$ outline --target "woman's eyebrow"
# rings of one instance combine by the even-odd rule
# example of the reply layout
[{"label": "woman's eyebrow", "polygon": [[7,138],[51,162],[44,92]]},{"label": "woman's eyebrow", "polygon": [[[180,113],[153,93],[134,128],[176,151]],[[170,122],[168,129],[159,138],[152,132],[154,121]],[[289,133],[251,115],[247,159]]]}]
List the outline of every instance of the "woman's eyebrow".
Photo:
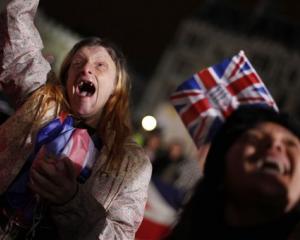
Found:
[{"label": "woman's eyebrow", "polygon": [[72,60],[72,61],[75,60],[80,60],[84,59],[84,56],[80,55],[82,54],[78,54],[74,56]]},{"label": "woman's eyebrow", "polygon": [[247,134],[252,135],[256,135],[262,132],[256,129],[251,129],[245,132],[246,136]]}]

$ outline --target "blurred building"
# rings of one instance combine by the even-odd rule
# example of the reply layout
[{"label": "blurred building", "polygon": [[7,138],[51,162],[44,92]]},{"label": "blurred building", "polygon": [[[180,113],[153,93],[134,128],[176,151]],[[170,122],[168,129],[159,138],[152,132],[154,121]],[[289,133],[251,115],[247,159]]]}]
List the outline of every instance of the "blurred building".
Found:
[{"label": "blurred building", "polygon": [[265,83],[281,109],[288,111],[300,117],[300,103],[296,94],[300,91],[300,71],[299,67],[300,61],[299,46],[295,43],[300,41],[299,32],[299,26],[275,14],[279,7],[279,0],[270,5],[270,1],[259,1],[251,11],[245,11],[240,5],[240,8],[231,1],[207,1],[196,15],[182,22],[174,40],[163,55],[142,99],[138,109],[138,115],[151,114],[156,116],[161,127],[166,129],[167,138],[178,137],[188,138],[186,130],[181,130],[182,124],[169,103],[169,97],[176,87],[194,73],[206,67],[219,62],[225,58],[231,57],[236,54],[242,49],[246,54]]},{"label": "blurred building", "polygon": [[[300,47],[299,42],[300,38],[299,15],[299,2],[292,0],[246,0],[242,1],[234,0],[207,0],[186,2],[184,6],[196,6],[194,15],[182,21],[173,40],[165,50],[153,75],[149,77],[140,73],[135,69],[133,88],[133,120],[138,123],[145,114],[152,114],[157,117],[159,126],[163,128],[166,140],[179,137],[187,140],[187,153],[194,150],[193,144],[187,132],[170,103],[168,99],[170,95],[178,85],[194,73],[227,57],[231,57],[241,49],[243,49],[264,81],[280,107],[300,117],[300,103],[297,99],[297,93],[300,87],[299,57]],[[47,19],[40,11],[36,22],[41,33],[45,45],[44,54],[51,60],[50,54],[55,56],[51,63],[56,71],[66,53],[81,36],[72,32],[54,21]],[[141,43],[144,49],[151,45],[151,39],[165,39],[162,32],[154,36],[151,31],[148,36],[150,44]],[[62,10],[55,7],[57,15],[69,16]],[[98,21],[88,21],[87,25],[95,24],[95,29],[99,28]],[[3,6],[5,1],[0,1],[0,10]],[[156,7],[169,7],[168,3]],[[106,27],[113,32],[117,30]],[[144,59],[138,62],[144,63]],[[135,42],[131,41],[135,47]],[[148,59],[148,55],[143,58]],[[138,11],[142,9],[134,9]]]},{"label": "blurred building", "polygon": [[58,72],[60,67],[63,60],[66,55],[76,42],[78,42],[81,37],[79,34],[73,32],[64,26],[58,23],[44,15],[42,11],[38,11],[36,19],[36,25],[41,35],[44,45],[43,53],[49,60],[55,72]]}]

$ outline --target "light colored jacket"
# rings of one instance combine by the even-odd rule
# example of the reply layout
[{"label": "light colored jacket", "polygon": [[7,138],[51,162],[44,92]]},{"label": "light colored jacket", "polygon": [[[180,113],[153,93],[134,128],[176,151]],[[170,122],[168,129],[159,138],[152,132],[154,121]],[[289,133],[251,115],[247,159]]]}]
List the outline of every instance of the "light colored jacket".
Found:
[{"label": "light colored jacket", "polygon": [[[41,127],[33,123],[34,117],[39,108],[38,101],[32,105],[25,101],[28,95],[41,86],[45,84],[50,67],[49,63],[45,60],[41,53],[43,45],[38,32],[34,26],[33,21],[39,0],[9,0],[5,12],[1,13],[0,24],[0,84],[4,91],[14,100],[17,106],[19,102],[25,102],[17,108],[16,113],[0,126],[0,193],[4,192],[17,175],[32,151],[37,131]],[[50,211],[60,238],[61,239],[134,239],[135,233],[142,219],[147,196],[147,190],[151,175],[151,163],[142,149],[134,141],[128,140],[125,147],[126,150],[119,169],[115,171],[105,172],[101,169],[107,160],[107,149],[103,148],[98,157],[91,176],[85,184],[81,185],[75,198],[63,206],[57,207],[51,207]],[[44,124],[55,117],[54,110],[50,108],[43,120]]]}]

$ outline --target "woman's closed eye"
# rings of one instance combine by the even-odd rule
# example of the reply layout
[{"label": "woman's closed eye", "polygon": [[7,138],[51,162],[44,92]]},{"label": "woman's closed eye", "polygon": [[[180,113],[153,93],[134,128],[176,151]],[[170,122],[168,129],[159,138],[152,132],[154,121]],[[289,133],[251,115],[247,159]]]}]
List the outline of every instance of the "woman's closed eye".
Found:
[{"label": "woman's closed eye", "polygon": [[74,67],[78,67],[82,66],[83,63],[84,62],[78,59],[74,60],[73,60],[71,65]]},{"label": "woman's closed eye", "polygon": [[256,133],[249,132],[247,133],[242,137],[241,141],[247,144],[255,145],[260,143],[263,139],[263,136],[260,135]]},{"label": "woman's closed eye", "polygon": [[100,70],[105,70],[107,66],[108,65],[103,62],[96,62],[96,64],[95,64],[97,69]]},{"label": "woman's closed eye", "polygon": [[300,143],[298,139],[296,138],[288,137],[283,140],[286,146],[291,147],[296,147],[300,148]]}]

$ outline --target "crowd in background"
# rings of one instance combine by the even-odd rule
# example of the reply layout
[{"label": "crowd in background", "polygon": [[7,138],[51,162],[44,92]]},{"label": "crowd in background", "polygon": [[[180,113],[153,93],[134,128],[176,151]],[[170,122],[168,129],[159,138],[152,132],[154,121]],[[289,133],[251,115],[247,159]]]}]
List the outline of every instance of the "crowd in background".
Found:
[{"label": "crowd in background", "polygon": [[[158,128],[152,131],[144,133],[141,143],[150,159],[153,167],[151,182],[148,191],[148,203],[146,207],[144,220],[141,225],[136,235],[136,240],[156,240],[164,238],[171,230],[176,223],[185,204],[191,196],[196,183],[202,176],[202,169],[204,160],[202,156],[197,156],[191,157],[186,153],[185,144],[181,139],[172,139],[168,141],[164,140],[163,129]],[[158,217],[152,215],[160,215]],[[157,200],[158,197],[160,201]]]}]

